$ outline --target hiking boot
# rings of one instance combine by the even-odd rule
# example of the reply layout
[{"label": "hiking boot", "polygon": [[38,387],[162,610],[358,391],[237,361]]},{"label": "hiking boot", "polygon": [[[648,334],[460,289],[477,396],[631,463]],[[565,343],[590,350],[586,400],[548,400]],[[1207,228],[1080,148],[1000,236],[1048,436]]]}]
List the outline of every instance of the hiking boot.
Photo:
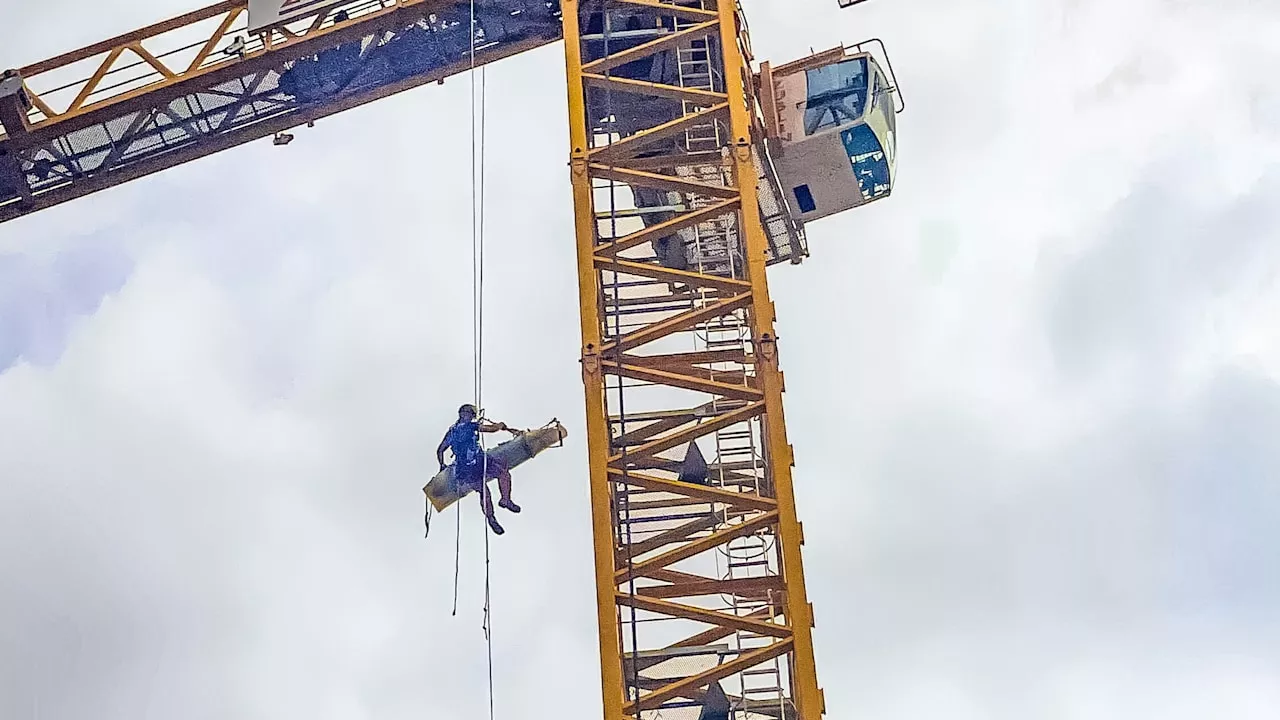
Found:
[{"label": "hiking boot", "polygon": [[509,499],[504,498],[499,501],[499,506],[513,513],[521,513],[521,507]]},{"label": "hiking boot", "polygon": [[495,517],[487,517],[488,524],[495,535],[500,535],[504,534],[505,530],[498,522]]}]

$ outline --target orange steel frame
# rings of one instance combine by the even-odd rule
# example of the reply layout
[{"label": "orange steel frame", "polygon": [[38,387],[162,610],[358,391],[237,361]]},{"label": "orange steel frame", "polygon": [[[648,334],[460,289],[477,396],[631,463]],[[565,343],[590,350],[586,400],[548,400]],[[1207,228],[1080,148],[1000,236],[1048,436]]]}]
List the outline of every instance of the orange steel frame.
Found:
[{"label": "orange steel frame", "polygon": [[[811,634],[814,616],[806,597],[801,553],[802,535],[792,488],[792,450],[786,437],[774,312],[766,278],[766,233],[757,204],[752,150],[762,131],[755,108],[745,28],[735,2],[705,0],[701,8],[664,6],[654,0],[608,0],[606,7],[627,11],[646,8],[682,20],[679,33],[584,63],[580,8],[599,10],[599,4],[567,0],[563,8],[581,311],[582,364],[585,393],[602,679],[606,720],[643,716],[675,698],[707,701],[712,683],[732,681],[726,695],[741,717],[773,715],[816,720],[826,711],[817,680]],[[647,55],[689,47],[696,42],[721,48],[723,92],[610,77],[609,70]],[[623,256],[644,242],[681,230],[734,238],[744,268],[736,273],[677,270]],[[673,98],[684,101],[685,116],[619,137],[601,129],[585,95],[591,87],[650,99]],[[761,446],[750,469],[718,455],[704,484],[680,481],[678,452],[696,440],[709,447],[711,438],[734,429],[753,434]],[[686,212],[660,224],[620,231],[617,210],[603,210],[604,194],[649,187],[679,194]],[[644,144],[711,123],[720,125],[719,152],[698,154],[704,167],[690,179],[689,157],[635,157]],[[673,338],[723,327],[724,317],[735,317],[750,333],[743,349],[672,352]],[[767,540],[764,570],[740,579],[709,571],[715,554],[732,563],[734,541],[746,538]],[[780,702],[754,703],[743,679],[778,657],[786,662]],[[709,517],[635,536],[631,512],[660,513],[702,506]],[[678,661],[680,654],[732,636],[740,639],[699,668]],[[624,302],[633,310],[654,310],[624,330],[610,324]],[[640,675],[639,668],[668,665],[662,677]],[[699,299],[686,304],[672,303],[693,290]],[[624,298],[620,287],[649,288]]]}]

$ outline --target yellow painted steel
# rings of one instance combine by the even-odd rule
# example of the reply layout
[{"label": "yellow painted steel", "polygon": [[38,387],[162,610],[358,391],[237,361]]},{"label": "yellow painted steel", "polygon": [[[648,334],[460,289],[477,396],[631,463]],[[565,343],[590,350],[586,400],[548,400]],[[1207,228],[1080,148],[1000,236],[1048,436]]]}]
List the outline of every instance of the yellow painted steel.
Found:
[{"label": "yellow painted steel", "polygon": [[[779,515],[779,543],[786,586],[787,617],[791,619],[794,647],[792,658],[793,699],[799,718],[816,720],[826,713],[818,681],[811,632],[814,621],[805,586],[801,548],[801,535],[792,483],[793,450],[787,439],[782,396],[783,381],[779,363],[773,304],[769,297],[766,269],[767,242],[763,225],[757,213],[743,213],[743,231],[754,305],[751,328],[759,358],[755,370],[765,394],[767,419],[765,423],[773,484]],[[733,152],[743,207],[757,208],[755,172],[751,159],[752,122],[747,109],[757,107],[753,101],[748,105],[744,77],[751,77],[738,44],[739,33],[736,4],[723,0],[719,3],[721,43],[726,67],[725,77],[730,103],[730,128],[734,145]]]},{"label": "yellow painted steel", "polygon": [[585,400],[589,487],[591,503],[602,685],[606,690],[603,695],[603,716],[605,720],[622,720],[622,670],[613,581],[614,565],[613,516],[608,485],[609,432],[600,353],[601,340],[600,295],[594,262],[595,212],[587,156],[588,141],[581,53],[578,1],[564,0],[562,4],[564,31],[571,153],[570,165],[574,199],[582,345],[581,359]]}]

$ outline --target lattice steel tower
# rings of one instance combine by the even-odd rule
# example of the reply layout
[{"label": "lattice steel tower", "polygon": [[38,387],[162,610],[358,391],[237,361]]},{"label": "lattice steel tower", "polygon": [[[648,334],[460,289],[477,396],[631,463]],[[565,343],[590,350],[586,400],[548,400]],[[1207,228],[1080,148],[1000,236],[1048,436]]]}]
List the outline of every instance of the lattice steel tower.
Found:
[{"label": "lattice steel tower", "polygon": [[801,256],[804,237],[779,203],[781,191],[767,164],[757,117],[745,24],[735,4],[726,0],[662,5],[649,0],[562,3],[568,78],[586,401],[605,718],[708,716],[819,718],[824,711],[811,642],[812,611],[805,595],[801,526],[797,520],[782,400],[783,385],[765,265]]}]

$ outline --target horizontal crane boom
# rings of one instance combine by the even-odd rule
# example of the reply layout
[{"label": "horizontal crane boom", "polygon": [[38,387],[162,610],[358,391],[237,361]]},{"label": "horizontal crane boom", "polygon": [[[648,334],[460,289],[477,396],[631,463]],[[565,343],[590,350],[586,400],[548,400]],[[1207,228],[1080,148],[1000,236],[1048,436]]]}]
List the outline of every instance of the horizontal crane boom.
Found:
[{"label": "horizontal crane boom", "polygon": [[[247,0],[229,0],[7,73],[0,87],[0,223],[406,90],[466,71],[471,65],[470,2],[466,0],[355,0],[325,8],[257,36],[247,37]],[[488,0],[477,11],[474,63],[482,65],[562,39],[558,3],[541,0]]]}]

